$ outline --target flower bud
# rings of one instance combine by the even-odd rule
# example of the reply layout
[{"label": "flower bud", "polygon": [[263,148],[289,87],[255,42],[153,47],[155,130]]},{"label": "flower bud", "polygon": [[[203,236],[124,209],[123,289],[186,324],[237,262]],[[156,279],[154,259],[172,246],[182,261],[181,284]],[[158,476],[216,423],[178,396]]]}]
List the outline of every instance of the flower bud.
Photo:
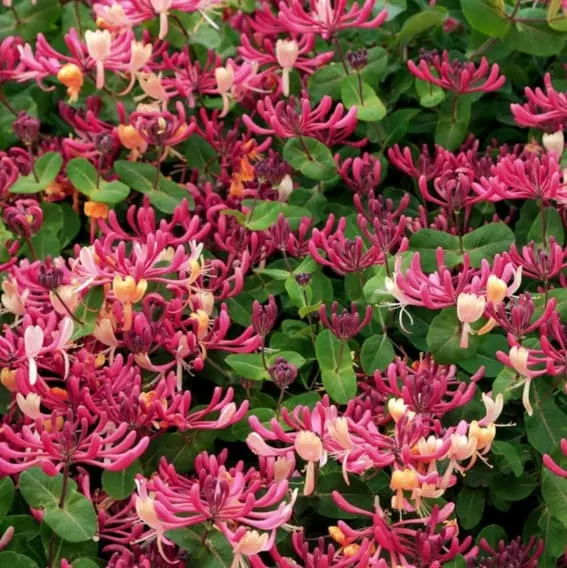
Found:
[{"label": "flower bud", "polygon": [[305,287],[309,285],[311,281],[312,276],[308,273],[300,273],[296,275],[295,279],[298,285]]},{"label": "flower bud", "polygon": [[357,71],[361,70],[363,68],[367,65],[368,61],[368,53],[366,49],[362,48],[355,51],[349,51],[347,54],[347,60],[352,68]]},{"label": "flower bud", "polygon": [[521,346],[513,346],[510,350],[509,354],[510,362],[514,370],[524,377],[530,377],[531,373],[528,367],[528,361],[529,353],[527,349]]},{"label": "flower bud", "polygon": [[113,279],[112,288],[113,292],[117,300],[125,304],[134,304],[141,300],[145,293],[147,286],[147,280],[141,279],[137,284],[132,276],[129,275],[124,278],[118,275]]},{"label": "flower bud", "polygon": [[219,67],[215,69],[215,76],[217,84],[218,89],[220,94],[227,94],[231,89],[233,85],[234,74],[232,66],[228,65],[230,66],[224,67]]},{"label": "flower bud", "polygon": [[274,297],[270,295],[267,305],[261,305],[258,301],[254,301],[252,312],[252,325],[256,333],[264,338],[271,330],[275,323],[277,315],[277,306]]},{"label": "flower bud", "polygon": [[135,127],[130,125],[124,125],[122,124],[118,126],[118,136],[120,141],[124,147],[130,150],[138,149],[145,147],[146,143],[141,135]]},{"label": "flower bud", "polygon": [[469,438],[474,438],[477,442],[477,450],[480,451],[484,449],[490,448],[491,445],[496,435],[496,427],[493,422],[485,427],[480,427],[477,421],[471,421],[469,429]]},{"label": "flower bud", "polygon": [[419,486],[418,474],[415,470],[408,468],[401,470],[394,470],[390,482],[390,488],[395,491],[404,490],[410,491],[418,488]]},{"label": "flower bud", "polygon": [[294,40],[288,40],[278,39],[276,43],[276,58],[280,66],[285,69],[290,69],[294,66],[298,56],[299,47],[297,42]]},{"label": "flower bud", "polygon": [[67,88],[67,93],[70,98],[70,102],[76,102],[83,84],[84,78],[81,69],[76,65],[71,63],[63,66],[59,71],[57,75],[58,80]]},{"label": "flower bud", "polygon": [[283,202],[287,201],[292,193],[294,188],[293,180],[289,174],[286,174],[282,179],[280,183],[275,187],[278,193],[278,199]]},{"label": "flower bud", "polygon": [[550,134],[546,133],[543,134],[542,142],[547,152],[554,153],[560,158],[563,154],[565,143],[563,130],[559,130],[554,133]]},{"label": "flower bud", "polygon": [[92,219],[105,219],[108,217],[109,207],[105,204],[92,201],[86,201],[84,204],[84,214],[88,217]]},{"label": "flower bud", "polygon": [[5,388],[11,392],[17,392],[16,379],[16,371],[10,369],[5,367],[0,370],[0,382]]},{"label": "flower bud", "polygon": [[491,304],[496,305],[502,302],[506,296],[507,290],[507,284],[501,279],[493,275],[490,275],[487,282],[486,293],[487,301],[493,303]]},{"label": "flower bud", "polygon": [[19,113],[17,118],[12,125],[14,133],[25,145],[29,146],[34,145],[39,139],[40,121],[36,118],[31,117],[27,112],[23,111]]},{"label": "flower bud", "polygon": [[268,372],[274,383],[279,389],[284,389],[291,385],[296,380],[298,372],[297,368],[293,364],[288,363],[286,359],[282,357],[278,357],[273,365],[269,367]]},{"label": "flower bud", "polygon": [[299,431],[296,437],[294,446],[297,453],[303,460],[310,462],[317,462],[323,457],[323,446],[320,438],[314,433],[310,431]]},{"label": "flower bud", "polygon": [[38,282],[40,285],[49,290],[54,290],[58,288],[62,285],[64,274],[62,270],[58,268],[54,267],[49,267],[43,263],[39,268]]}]

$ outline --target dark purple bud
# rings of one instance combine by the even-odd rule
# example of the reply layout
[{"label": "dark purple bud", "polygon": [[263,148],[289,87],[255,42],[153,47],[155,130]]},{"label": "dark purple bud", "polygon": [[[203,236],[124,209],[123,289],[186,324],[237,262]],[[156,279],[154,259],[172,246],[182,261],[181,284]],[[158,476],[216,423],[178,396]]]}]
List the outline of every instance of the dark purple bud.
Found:
[{"label": "dark purple bud", "polygon": [[359,316],[355,302],[351,304],[350,310],[345,309],[339,312],[337,302],[333,302],[331,309],[331,315],[330,320],[327,316],[327,310],[325,305],[322,305],[319,310],[319,314],[321,319],[321,323],[327,328],[341,341],[348,341],[357,335],[370,321],[372,317],[373,311],[372,307],[368,305],[363,319]]},{"label": "dark purple bud", "polygon": [[114,149],[115,143],[114,139],[112,135],[107,133],[103,133],[97,137],[95,144],[98,152],[103,155],[107,155],[111,153]]},{"label": "dark purple bud", "polygon": [[264,337],[270,332],[274,325],[277,317],[277,306],[274,297],[270,296],[266,305],[261,305],[258,301],[254,301],[252,312],[252,325],[256,333],[261,336]]},{"label": "dark purple bud", "polygon": [[60,287],[63,282],[64,273],[61,269],[54,267],[48,266],[45,264],[41,264],[39,271],[38,280],[39,284],[49,290],[54,290]]},{"label": "dark purple bud", "polygon": [[19,236],[26,238],[30,237],[40,229],[43,221],[43,212],[36,200],[32,199],[22,199],[15,201],[14,205],[8,206],[4,209],[4,219],[8,229]]},{"label": "dark purple bud", "polygon": [[13,130],[15,135],[26,145],[32,145],[36,143],[39,137],[40,123],[38,119],[32,117],[24,111],[19,113],[17,118],[13,123]]},{"label": "dark purple bud", "polygon": [[301,286],[305,287],[309,285],[311,281],[311,274],[307,273],[299,273],[301,274],[297,274],[295,278],[297,283]]},{"label": "dark purple bud", "polygon": [[297,368],[292,364],[290,364],[284,357],[278,357],[273,365],[269,367],[268,371],[275,385],[280,389],[284,389],[291,385],[296,380],[298,372]]},{"label": "dark purple bud", "polygon": [[357,71],[363,68],[367,65],[368,61],[368,53],[365,48],[361,48],[354,51],[349,51],[347,55],[347,59],[351,67]]}]

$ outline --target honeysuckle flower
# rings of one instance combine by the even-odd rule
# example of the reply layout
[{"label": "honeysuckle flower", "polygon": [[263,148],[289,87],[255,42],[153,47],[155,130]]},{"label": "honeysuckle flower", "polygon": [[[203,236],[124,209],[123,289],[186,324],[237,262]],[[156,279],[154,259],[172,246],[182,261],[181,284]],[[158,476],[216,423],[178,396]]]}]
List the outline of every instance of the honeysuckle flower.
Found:
[{"label": "honeysuckle flower", "polygon": [[348,7],[346,0],[310,0],[307,8],[300,2],[294,0],[288,4],[280,3],[279,8],[279,18],[282,23],[291,33],[314,33],[320,35],[324,39],[331,40],[339,30],[358,28],[376,28],[383,24],[387,17],[387,10],[382,10],[372,19],[372,12],[376,0],[365,0],[361,7],[356,3]]},{"label": "honeysuckle flower", "polygon": [[[408,70],[418,78],[460,95],[481,92],[491,92],[499,89],[504,85],[506,78],[500,74],[500,67],[496,64],[490,66],[487,59],[483,57],[478,66],[472,62],[462,62],[458,60],[449,60],[449,55],[447,51],[443,51],[440,57],[436,52],[424,54],[417,65],[412,61],[408,61]],[[432,68],[436,73],[432,73]]]},{"label": "honeysuckle flower", "polygon": [[[84,81],[84,77],[80,68],[75,63],[68,63],[60,68],[57,74],[58,79],[67,89],[67,94],[69,97],[69,102],[73,103],[77,101]],[[97,81],[98,79],[98,66],[97,68]],[[102,79],[104,83],[104,75],[102,74]],[[102,68],[102,73],[104,73],[104,68]]]},{"label": "honeysuckle flower", "polygon": [[230,568],[248,568],[244,558],[255,555],[268,550],[272,547],[275,539],[275,533],[261,533],[255,530],[236,531],[236,534],[225,533],[233,547],[234,557]]},{"label": "honeysuckle flower", "polygon": [[566,260],[567,252],[556,240],[553,236],[550,236],[545,247],[539,246],[532,242],[521,248],[521,254],[515,244],[511,245],[507,255],[510,260],[517,268],[522,270],[522,274],[532,279],[541,281],[548,282],[560,274],[563,269],[567,264]]},{"label": "honeysuckle flower", "polygon": [[545,148],[548,152],[553,153],[560,159],[563,153],[565,146],[565,142],[563,130],[559,130],[555,132],[550,134],[548,133],[544,133],[542,139],[542,143]]},{"label": "honeysuckle flower", "polygon": [[111,51],[111,44],[112,40],[109,30],[102,30],[90,31],[90,30],[85,33],[85,39],[88,53],[91,58],[95,60],[96,64],[96,85],[97,89],[102,89],[105,83],[104,72],[104,63],[109,58]]},{"label": "honeysuckle flower", "polygon": [[460,342],[460,347],[465,349],[468,348],[468,343],[471,330],[470,324],[479,320],[482,316],[485,310],[486,304],[486,300],[483,296],[479,296],[473,293],[461,293],[457,298],[457,317],[462,324],[462,330]]},{"label": "honeysuckle flower", "polygon": [[172,6],[173,0],[150,0],[151,5],[156,14],[159,15],[160,21],[158,39],[164,39],[168,32],[168,11]]},{"label": "honeysuckle flower", "polygon": [[25,347],[25,353],[28,361],[29,369],[29,381],[32,386],[36,383],[38,375],[38,371],[36,359],[37,356],[43,348],[44,336],[43,329],[39,326],[34,326],[27,327],[24,335]]},{"label": "honeysuckle flower", "polygon": [[42,415],[40,410],[41,398],[38,394],[29,392],[25,397],[20,393],[16,393],[16,402],[18,407],[25,416],[35,421],[38,418]]},{"label": "honeysuckle flower", "polygon": [[344,309],[341,314],[338,310],[338,303],[334,301],[331,307],[331,312],[330,321],[327,315],[327,309],[325,305],[322,305],[319,310],[320,319],[323,326],[330,330],[340,341],[347,341],[353,338],[360,333],[363,328],[367,326],[372,318],[373,310],[371,306],[367,306],[366,310],[362,319],[358,313],[356,303],[351,303],[350,310]]},{"label": "honeysuckle flower", "polygon": [[421,150],[416,163],[410,148],[406,147],[402,149],[397,144],[388,150],[388,158],[397,168],[413,178],[419,180],[422,176],[428,181],[440,175],[444,168],[451,154],[441,146],[435,145],[435,156],[432,158],[428,147],[424,145]]},{"label": "honeysuckle flower", "polygon": [[530,402],[529,393],[532,380],[537,376],[544,374],[546,370],[535,370],[530,368],[532,361],[529,350],[521,345],[513,345],[510,350],[508,355],[500,351],[497,352],[497,358],[505,364],[517,372],[520,377],[520,381],[514,387],[519,387],[523,385],[522,400],[524,407],[529,416],[533,416],[533,409]]},{"label": "honeysuckle flower", "polygon": [[324,452],[322,443],[320,439],[315,433],[307,431],[299,431],[296,437],[294,445],[296,453],[305,461],[307,462],[305,483],[303,492],[305,496],[312,494],[315,487],[316,465],[320,463],[323,465],[326,461],[326,453]]},{"label": "honeysuckle flower", "polygon": [[151,43],[145,43],[134,40],[132,40],[131,47],[131,52],[130,59],[127,71],[130,75],[130,80],[128,86],[119,94],[123,96],[130,92],[134,86],[136,78],[136,73],[140,72],[145,67],[152,57],[153,47]]},{"label": "honeysuckle flower", "polygon": [[299,47],[295,40],[286,40],[278,39],[276,43],[276,57],[279,64],[283,68],[282,81],[282,90],[284,95],[288,97],[290,88],[289,81],[289,75],[291,70],[294,66],[298,57]]}]

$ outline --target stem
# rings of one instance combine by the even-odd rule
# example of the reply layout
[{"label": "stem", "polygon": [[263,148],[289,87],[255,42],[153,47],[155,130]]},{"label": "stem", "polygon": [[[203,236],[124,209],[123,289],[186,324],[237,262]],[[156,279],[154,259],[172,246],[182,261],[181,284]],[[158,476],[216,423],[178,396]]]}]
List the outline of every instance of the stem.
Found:
[{"label": "stem", "polygon": [[281,404],[282,404],[285,392],[285,387],[284,387],[280,389],[280,393],[278,399],[276,409],[276,417],[279,418],[280,416]]},{"label": "stem", "polygon": [[346,74],[349,75],[350,73],[348,68],[346,62],[345,56],[341,45],[336,36],[333,40],[335,46],[340,60],[341,61],[344,68]]},{"label": "stem", "polygon": [[384,257],[384,264],[387,276],[391,279],[392,275],[389,265],[388,260],[388,253],[385,251],[383,251]]},{"label": "stem", "polygon": [[362,78],[360,74],[360,73],[357,72],[358,85],[359,89],[359,94],[361,105],[364,105],[363,84]]},{"label": "stem", "polygon": [[539,199],[538,204],[540,209],[541,219],[541,235],[543,247],[546,248],[547,246],[547,220],[546,209],[542,199]]},{"label": "stem", "polygon": [[96,188],[99,189],[99,185],[100,181],[102,166],[103,159],[102,152],[99,157],[98,165],[97,170],[96,184]]},{"label": "stem", "polygon": [[9,8],[13,15],[17,25],[21,25],[23,23],[15,7],[14,6],[10,6]]},{"label": "stem", "polygon": [[472,53],[470,54],[469,59],[473,59],[482,55],[487,51],[495,44],[497,43],[499,38],[493,37],[495,38],[490,38],[483,43],[479,48]]},{"label": "stem", "polygon": [[18,114],[18,113],[5,97],[3,93],[0,93],[0,102],[4,105],[7,110],[15,116],[19,115]]},{"label": "stem", "polygon": [[153,186],[153,190],[157,190],[160,177],[160,168],[162,151],[163,151],[161,147],[157,147],[158,153],[158,159],[156,169],[156,174]]},{"label": "stem", "polygon": [[260,350],[262,363],[265,370],[268,371],[268,367],[265,355],[265,349],[264,338],[262,338],[261,351]]},{"label": "stem", "polygon": [[[63,475],[63,479],[61,495],[58,506],[62,509],[64,507],[66,496],[69,477],[69,464],[67,461],[64,466]],[[53,556],[54,552],[55,538],[55,533],[56,532],[52,531],[49,547],[47,568],[52,568],[54,559]]]},{"label": "stem", "polygon": [[24,238],[30,252],[31,257],[34,261],[38,259],[38,257],[34,247],[31,240],[31,237],[25,235]]},{"label": "stem", "polygon": [[74,321],[80,325],[84,325],[82,324],[85,323],[78,318],[74,314],[63,300],[57,290],[53,290],[53,292],[56,297],[62,305],[67,313]]},{"label": "stem", "polygon": [[35,181],[39,183],[39,178],[35,169],[35,162],[31,144],[28,144],[28,153],[30,161],[31,167],[31,171],[35,180]]},{"label": "stem", "polygon": [[77,23],[78,32],[80,37],[83,37],[83,30],[81,22],[80,14],[79,9],[79,4],[78,0],[74,0],[74,12]]},{"label": "stem", "polygon": [[335,369],[336,373],[340,369],[344,352],[346,342],[343,339],[340,344],[338,355],[337,365]]},{"label": "stem", "polygon": [[458,97],[456,93],[454,93],[453,96],[451,105],[451,109],[452,123],[455,123],[457,119],[457,103]]},{"label": "stem", "polygon": [[307,146],[304,141],[302,136],[299,136],[298,139],[309,160],[312,161],[314,161],[314,159]]}]

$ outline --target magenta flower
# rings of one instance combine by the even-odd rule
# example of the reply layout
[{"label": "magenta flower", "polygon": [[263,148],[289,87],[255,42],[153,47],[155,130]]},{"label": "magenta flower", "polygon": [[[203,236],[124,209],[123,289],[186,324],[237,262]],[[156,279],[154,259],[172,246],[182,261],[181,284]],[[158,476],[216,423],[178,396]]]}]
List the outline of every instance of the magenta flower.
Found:
[{"label": "magenta flower", "polygon": [[[354,106],[346,112],[342,103],[337,104],[329,116],[334,104],[331,97],[324,96],[317,107],[312,108],[308,95],[304,93],[298,102],[294,97],[290,97],[287,101],[281,100],[274,105],[270,96],[258,101],[256,108],[258,114],[268,126],[262,127],[258,125],[247,115],[243,115],[243,122],[253,133],[263,135],[275,135],[284,139],[305,136],[314,137],[328,146],[344,143],[355,130],[357,123],[356,116],[357,110]],[[360,146],[365,144],[365,140],[350,145]]]},{"label": "magenta flower", "polygon": [[49,475],[54,475],[67,464],[87,464],[111,471],[119,471],[126,468],[145,451],[149,443],[149,438],[143,437],[139,440],[136,432],[129,430],[128,424],[122,423],[117,425],[109,421],[104,413],[94,419],[84,406],[78,406],[76,413],[69,411],[66,415],[55,412],[46,420],[38,419],[34,426],[22,426],[18,432],[8,425],[4,425],[2,436],[4,441],[0,442],[0,471],[9,475],[21,472],[31,467],[40,466]]},{"label": "magenta flower", "polygon": [[362,195],[366,195],[370,192],[377,188],[381,180],[381,165],[379,160],[372,155],[365,152],[361,158],[347,158],[339,167],[339,155],[335,155],[335,161],[340,175],[347,185],[354,191]]},{"label": "magenta flower", "polygon": [[540,88],[532,89],[529,87],[525,87],[525,94],[528,101],[525,105],[511,104],[511,110],[517,123],[521,126],[528,127],[534,127],[542,129],[548,132],[554,132],[562,129],[567,117],[567,95],[556,91],[553,86],[551,79],[551,75],[547,73],[544,78],[545,91]]},{"label": "magenta flower", "polygon": [[550,237],[546,249],[538,247],[532,242],[522,248],[521,255],[515,244],[511,245],[510,250],[507,254],[507,258],[518,268],[522,268],[522,274],[528,277],[539,281],[548,282],[562,271],[567,265],[565,261],[567,252],[556,241],[553,237]]},{"label": "magenta flower", "polygon": [[490,92],[501,89],[506,80],[504,76],[500,74],[500,70],[497,64],[490,66],[486,58],[482,58],[478,67],[472,62],[462,62],[458,60],[450,60],[448,52],[444,50],[440,57],[436,52],[424,54],[417,65],[412,61],[408,61],[408,70],[419,79],[433,84],[459,95],[481,92]]},{"label": "magenta flower", "polygon": [[331,312],[330,321],[327,315],[327,309],[325,305],[322,305],[319,310],[319,314],[322,325],[328,329],[341,341],[347,341],[353,338],[361,332],[369,323],[372,318],[373,310],[372,305],[367,307],[362,320],[357,310],[356,302],[351,303],[350,310],[345,309],[339,314],[337,302],[333,302],[331,306]]},{"label": "magenta flower", "polygon": [[408,175],[416,179],[419,179],[424,176],[428,181],[440,175],[445,166],[446,162],[453,155],[440,146],[435,146],[435,158],[431,157],[428,147],[424,145],[417,159],[417,164],[415,161],[410,148],[406,147],[402,149],[397,144],[388,150],[388,156],[391,162],[399,169]]},{"label": "magenta flower", "polygon": [[346,0],[310,0],[307,11],[303,4],[296,0],[292,0],[289,6],[282,1],[279,5],[279,18],[291,33],[314,33],[320,35],[323,39],[331,40],[337,32],[344,29],[363,28],[376,28],[383,24],[387,17],[387,10],[383,10],[376,16],[372,18],[372,11],[376,0],[365,0],[360,8],[356,2],[348,8]]}]

